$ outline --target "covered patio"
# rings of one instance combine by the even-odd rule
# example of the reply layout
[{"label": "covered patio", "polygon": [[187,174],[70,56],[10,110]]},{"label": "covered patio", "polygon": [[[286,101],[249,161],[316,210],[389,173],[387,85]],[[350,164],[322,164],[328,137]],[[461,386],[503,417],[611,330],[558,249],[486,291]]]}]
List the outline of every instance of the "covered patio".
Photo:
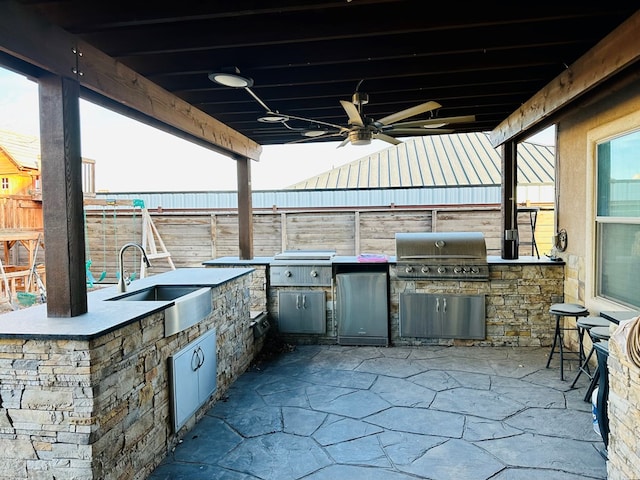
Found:
[{"label": "covered patio", "polygon": [[[2,2],[0,20],[0,63],[39,82],[43,174],[42,178],[48,295],[46,318],[38,318],[45,330],[92,315],[85,282],[79,98],[83,97],[237,160],[238,240],[241,261],[254,258],[251,189],[251,162],[260,160],[261,144],[282,144],[300,138],[300,131],[284,125],[296,116],[308,124],[351,125],[340,130],[355,145],[368,140],[357,127],[365,120],[339,102],[366,79],[372,118],[389,120],[414,105],[441,99],[447,119],[461,115],[460,131],[490,131],[492,146],[502,146],[501,258],[507,260],[517,257],[517,144],[550,124],[558,124],[558,218],[556,226],[569,234],[564,273],[564,302],[584,303],[593,313],[617,309],[632,310],[637,303],[621,303],[598,296],[595,257],[594,144],[640,126],[638,81],[640,11],[623,3],[555,7],[548,13],[536,6],[488,8],[480,4],[463,13],[457,3],[426,19],[414,14],[425,7],[418,1],[367,0],[360,2],[272,2],[260,9],[253,2],[235,3],[224,11],[212,3],[195,7],[189,3],[153,8],[143,4],[9,1]],[[391,349],[303,347],[242,376],[192,430],[178,433],[183,441],[151,472],[129,471],[118,477],[195,478],[194,470],[230,478],[322,478],[360,475],[365,478],[466,477],[484,479],[574,478],[621,479],[637,476],[640,460],[625,453],[637,451],[637,439],[623,430],[627,413],[637,420],[639,410],[629,408],[638,392],[636,368],[615,350],[613,413],[608,465],[598,451],[601,442],[591,428],[590,407],[579,390],[569,390],[553,369],[545,369],[545,351],[536,349],[401,347]],[[98,468],[124,467],[122,454],[140,458],[150,437],[144,433],[164,423],[136,423],[136,438],[127,444],[129,430],[108,432],[121,442],[104,457],[83,461],[93,479]],[[55,432],[44,442],[27,435],[22,444],[27,454],[50,447],[51,455],[29,461],[24,478],[35,478],[45,469],[67,468],[66,456],[56,457],[59,445],[71,445],[69,432]],[[213,68],[236,66],[256,77],[234,90],[211,83]],[[87,450],[94,449],[95,415],[73,432]],[[277,447],[283,439],[293,439],[292,452],[313,452],[312,461],[294,462]],[[62,399],[51,409],[71,424],[76,420],[65,411],[75,403]],[[147,384],[135,401],[166,393]],[[115,349],[118,355],[149,338],[141,334],[136,340]],[[277,113],[283,110],[267,128],[256,118]],[[36,371],[41,365],[37,360],[19,359]],[[10,334],[1,339],[8,351],[15,341]],[[423,429],[431,420],[440,426],[438,433]],[[214,443],[201,442],[210,431],[217,433]],[[7,376],[19,370],[7,360]],[[20,425],[6,425],[10,436]],[[359,107],[369,102],[357,94]],[[164,364],[154,372],[166,375]],[[423,119],[432,125],[438,118]]]}]

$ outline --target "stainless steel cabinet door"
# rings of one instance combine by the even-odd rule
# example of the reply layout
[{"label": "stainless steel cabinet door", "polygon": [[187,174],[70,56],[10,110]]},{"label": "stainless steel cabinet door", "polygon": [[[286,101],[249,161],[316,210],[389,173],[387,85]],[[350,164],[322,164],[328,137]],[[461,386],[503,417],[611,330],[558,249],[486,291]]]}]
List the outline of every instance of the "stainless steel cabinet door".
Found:
[{"label": "stainless steel cabinet door", "polygon": [[192,415],[206,402],[216,389],[217,381],[216,333],[213,328],[169,358],[170,362],[172,399],[172,409],[175,431],[179,430]]},{"label": "stainless steel cabinet door", "polygon": [[451,338],[472,339],[484,339],[486,334],[485,303],[485,295],[456,295],[413,293],[401,293],[400,298],[400,319],[399,332],[401,337]]},{"label": "stainless steel cabinet door", "polygon": [[360,272],[356,273],[336,274],[336,314],[338,325],[338,341],[342,344],[381,344],[386,345],[388,341],[388,327],[387,274],[378,272]]},{"label": "stainless steel cabinet door", "polygon": [[326,333],[326,314],[325,291],[281,291],[278,292],[279,305],[278,312],[278,330],[283,333],[291,333],[322,334]]},{"label": "stainless steel cabinet door", "polygon": [[429,337],[436,338],[442,336],[442,318],[439,312],[439,301],[438,296],[429,294],[415,293],[404,293],[400,295],[400,310],[399,314],[400,318],[399,333],[401,337]]}]

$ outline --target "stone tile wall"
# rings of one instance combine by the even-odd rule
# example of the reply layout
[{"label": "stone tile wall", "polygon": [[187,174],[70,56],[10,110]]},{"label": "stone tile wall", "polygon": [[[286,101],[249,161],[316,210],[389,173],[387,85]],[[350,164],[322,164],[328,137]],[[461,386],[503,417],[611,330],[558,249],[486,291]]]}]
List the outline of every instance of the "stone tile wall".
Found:
[{"label": "stone tile wall", "polygon": [[[490,281],[465,281],[403,280],[397,278],[397,266],[390,265],[390,327],[392,344],[399,345],[440,344],[502,346],[542,346],[551,345],[556,320],[549,315],[550,304],[562,301],[564,270],[563,265],[512,265],[490,265]],[[484,340],[415,338],[399,337],[399,297],[402,292],[466,295],[485,294],[486,337]]]},{"label": "stone tile wall", "polygon": [[[262,344],[255,341],[249,324],[251,276],[247,275],[212,290],[213,312],[206,320],[171,337],[164,338],[163,313],[157,313],[91,341],[65,340],[0,339],[0,479],[121,480],[145,478],[179,440],[246,369]],[[217,391],[199,410],[178,433],[172,431],[168,357],[213,327],[217,331]]]},{"label": "stone tile wall", "polygon": [[607,362],[609,374],[609,392],[608,411],[610,431],[608,449],[607,476],[608,480],[626,480],[640,478],[640,452],[638,448],[638,425],[640,425],[640,367],[633,363],[626,352],[626,345],[628,330],[628,325],[613,335],[609,342],[609,356]]}]

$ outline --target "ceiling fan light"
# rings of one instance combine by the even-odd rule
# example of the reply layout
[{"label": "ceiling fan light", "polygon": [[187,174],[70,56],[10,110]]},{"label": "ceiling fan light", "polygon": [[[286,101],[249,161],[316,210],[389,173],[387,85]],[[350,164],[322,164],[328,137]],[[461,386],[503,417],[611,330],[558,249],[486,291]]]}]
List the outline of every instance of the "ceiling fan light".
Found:
[{"label": "ceiling fan light", "polygon": [[267,123],[283,123],[289,120],[289,117],[285,115],[277,113],[278,112],[267,112],[267,114],[263,116],[258,118],[259,123],[260,122]]},{"label": "ceiling fan light", "polygon": [[359,129],[357,130],[353,130],[349,132],[348,137],[352,145],[370,145],[372,137],[372,133],[367,130]]},{"label": "ceiling fan light", "polygon": [[245,88],[253,86],[253,79],[242,75],[237,67],[226,67],[221,69],[218,71],[209,73],[208,77],[211,81],[227,87],[238,88]]}]

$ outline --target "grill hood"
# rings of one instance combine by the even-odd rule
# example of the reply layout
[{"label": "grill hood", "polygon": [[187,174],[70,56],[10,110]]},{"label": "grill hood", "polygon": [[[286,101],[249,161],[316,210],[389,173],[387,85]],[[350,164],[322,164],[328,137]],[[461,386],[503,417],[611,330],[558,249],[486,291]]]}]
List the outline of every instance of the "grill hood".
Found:
[{"label": "grill hood", "polygon": [[433,278],[482,280],[488,278],[488,269],[485,237],[482,232],[424,232],[420,233],[396,233],[396,258],[398,266],[398,278]]},{"label": "grill hood", "polygon": [[484,235],[480,232],[426,232],[422,233],[396,233],[396,252],[398,261],[412,261],[455,259],[480,259],[486,263],[486,246]]}]

